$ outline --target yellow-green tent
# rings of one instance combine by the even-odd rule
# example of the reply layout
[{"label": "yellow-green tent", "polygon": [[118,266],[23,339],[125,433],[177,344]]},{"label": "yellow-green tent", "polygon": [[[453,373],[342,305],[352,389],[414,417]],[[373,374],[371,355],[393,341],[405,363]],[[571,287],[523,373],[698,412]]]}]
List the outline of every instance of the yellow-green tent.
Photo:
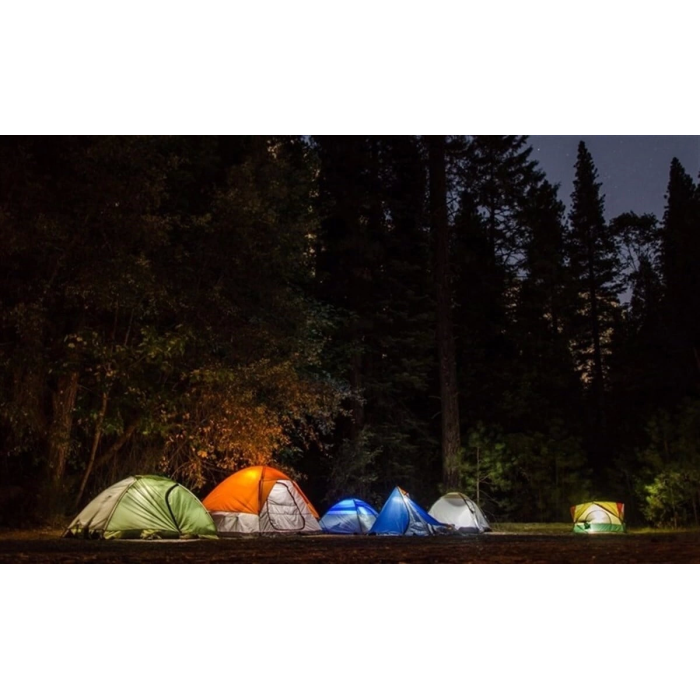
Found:
[{"label": "yellow-green tent", "polygon": [[574,523],[573,531],[579,533],[620,532],[625,532],[626,528],[624,521],[624,503],[596,501],[581,504],[571,507],[571,512]]},{"label": "yellow-green tent", "polygon": [[210,515],[197,497],[186,488],[166,477],[158,475],[137,475],[128,477],[106,489],[90,502],[70,524],[64,533],[65,537],[142,539],[165,538],[217,538],[216,528]]}]

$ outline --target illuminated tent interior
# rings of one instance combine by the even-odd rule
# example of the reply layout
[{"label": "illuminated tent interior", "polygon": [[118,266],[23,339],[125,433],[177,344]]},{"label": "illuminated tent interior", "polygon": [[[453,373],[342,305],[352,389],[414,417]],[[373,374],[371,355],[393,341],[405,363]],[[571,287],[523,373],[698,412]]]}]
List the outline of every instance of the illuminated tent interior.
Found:
[{"label": "illuminated tent interior", "polygon": [[255,533],[267,534],[280,533],[305,533],[321,531],[316,510],[296,483],[279,470],[268,466],[251,466],[234,473],[214,488],[202,502],[210,512],[220,535]]},{"label": "illuminated tent interior", "polygon": [[430,515],[411,499],[408,493],[397,486],[391,493],[368,534],[373,535],[400,535],[423,536],[441,534],[446,534],[453,531],[449,526],[443,524]]},{"label": "illuminated tent interior", "polygon": [[615,502],[600,502],[596,501],[577,505],[571,507],[571,513],[574,524],[573,531],[579,533],[620,532],[625,532],[626,528],[624,521],[624,504]]},{"label": "illuminated tent interior", "polygon": [[461,492],[449,492],[437,500],[429,510],[429,514],[440,522],[451,525],[460,532],[466,534],[480,534],[491,530],[489,522],[478,505]]},{"label": "illuminated tent interior", "polygon": [[163,476],[151,475],[129,476],[107,488],[89,503],[70,524],[64,533],[64,537],[102,538],[106,539],[217,538],[215,525],[210,515],[196,496],[183,486]]},{"label": "illuminated tent interior", "polygon": [[355,498],[348,498],[340,501],[330,508],[320,521],[320,525],[325,532],[332,534],[368,534],[378,515],[377,511],[363,500]]}]

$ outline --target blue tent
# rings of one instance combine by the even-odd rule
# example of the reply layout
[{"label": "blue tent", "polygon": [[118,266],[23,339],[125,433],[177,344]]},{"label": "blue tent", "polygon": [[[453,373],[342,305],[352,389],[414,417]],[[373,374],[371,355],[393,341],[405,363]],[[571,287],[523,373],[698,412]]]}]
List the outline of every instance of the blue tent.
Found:
[{"label": "blue tent", "polygon": [[420,536],[440,534],[446,534],[452,531],[450,527],[441,523],[431,516],[417,504],[410,499],[409,494],[397,486],[392,492],[387,500],[368,534],[387,535],[416,535]]},{"label": "blue tent", "polygon": [[333,534],[366,534],[374,523],[378,515],[377,511],[364,501],[354,498],[349,498],[340,501],[330,508],[320,521],[321,526],[324,531]]}]

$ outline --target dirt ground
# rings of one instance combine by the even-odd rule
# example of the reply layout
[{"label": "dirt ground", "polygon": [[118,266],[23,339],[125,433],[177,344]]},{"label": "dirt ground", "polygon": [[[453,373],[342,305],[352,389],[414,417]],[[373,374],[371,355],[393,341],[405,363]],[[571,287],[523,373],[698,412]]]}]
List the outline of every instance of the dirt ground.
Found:
[{"label": "dirt ground", "polygon": [[314,563],[322,564],[363,563],[694,563],[700,563],[700,532],[586,535],[495,532],[477,536],[385,537],[314,535],[308,536],[248,536],[206,541],[191,540],[173,541],[91,541],[60,538],[60,531],[45,530],[23,531],[0,531],[0,564],[23,563]]}]

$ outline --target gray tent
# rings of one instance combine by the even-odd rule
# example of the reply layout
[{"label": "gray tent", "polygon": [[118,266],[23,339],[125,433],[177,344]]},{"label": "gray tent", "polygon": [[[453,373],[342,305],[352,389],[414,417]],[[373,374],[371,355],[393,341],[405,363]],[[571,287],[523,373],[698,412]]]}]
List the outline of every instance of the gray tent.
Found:
[{"label": "gray tent", "polygon": [[459,531],[466,534],[478,534],[492,530],[489,522],[477,504],[460,492],[450,492],[438,499],[429,510],[429,514],[441,522],[452,525]]}]

